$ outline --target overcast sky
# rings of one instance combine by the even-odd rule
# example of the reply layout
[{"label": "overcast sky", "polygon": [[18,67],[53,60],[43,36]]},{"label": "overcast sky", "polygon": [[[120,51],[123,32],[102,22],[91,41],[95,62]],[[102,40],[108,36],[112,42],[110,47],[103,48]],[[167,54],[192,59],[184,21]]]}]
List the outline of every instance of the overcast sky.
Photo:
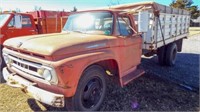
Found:
[{"label": "overcast sky", "polygon": [[[131,3],[145,1],[153,1],[157,2],[161,4],[168,5],[172,2],[172,0],[0,0],[0,10],[6,11],[4,10],[16,10],[17,8],[21,10],[23,12],[28,11],[32,11],[36,8],[34,7],[40,7],[44,10],[58,10],[60,11],[64,9],[65,11],[69,11],[73,9],[74,6],[76,6],[78,10],[88,9],[100,7],[104,7],[112,4],[111,3],[111,2],[116,3],[119,1],[120,4]],[[193,0],[194,4],[200,6],[200,0]]]}]

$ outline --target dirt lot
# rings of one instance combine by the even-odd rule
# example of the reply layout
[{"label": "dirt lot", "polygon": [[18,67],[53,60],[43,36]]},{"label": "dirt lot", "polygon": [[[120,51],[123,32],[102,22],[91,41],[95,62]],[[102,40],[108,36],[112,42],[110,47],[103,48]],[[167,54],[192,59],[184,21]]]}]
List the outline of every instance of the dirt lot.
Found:
[{"label": "dirt lot", "polygon": [[190,27],[189,29],[190,33],[190,37],[191,36],[195,35],[200,34],[200,27]]},{"label": "dirt lot", "polygon": [[[183,52],[178,54],[177,62],[175,67],[171,68],[167,67],[162,67],[158,66],[156,61],[156,57],[150,58],[151,59],[145,58],[142,59],[142,65],[146,71],[146,74],[137,79],[133,81],[125,87],[121,88],[114,85],[109,85],[108,93],[106,98],[100,110],[105,111],[164,111],[162,110],[169,111],[200,111],[199,104],[199,94],[198,90],[199,86],[199,72],[200,40],[200,35],[196,35],[184,41],[183,48]],[[18,89],[9,87],[4,84],[0,84],[0,111],[39,111],[44,110],[55,111],[64,110],[62,109],[54,108],[46,105],[42,105],[33,99],[26,95]],[[188,89],[184,88],[178,84],[185,84]],[[193,89],[196,91],[191,91]]]}]

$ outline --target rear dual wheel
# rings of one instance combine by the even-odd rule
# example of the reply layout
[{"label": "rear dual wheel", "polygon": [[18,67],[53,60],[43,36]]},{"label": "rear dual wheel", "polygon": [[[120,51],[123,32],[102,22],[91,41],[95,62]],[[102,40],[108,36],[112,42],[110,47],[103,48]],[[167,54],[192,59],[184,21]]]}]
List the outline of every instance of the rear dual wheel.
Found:
[{"label": "rear dual wheel", "polygon": [[167,66],[174,66],[176,61],[177,49],[177,45],[174,43],[170,44],[167,46],[166,54],[166,57],[165,61]]},{"label": "rear dual wheel", "polygon": [[164,46],[158,49],[158,55],[157,53],[158,57],[158,60],[159,64],[163,66],[164,65],[170,66],[174,66],[176,61],[177,49],[177,45],[174,43],[170,43],[172,44],[168,44],[167,46]]},{"label": "rear dual wheel", "polygon": [[[104,98],[106,93],[106,86],[105,73],[103,69],[99,66],[98,65],[94,65],[85,70],[85,71],[82,76],[80,80],[75,94],[70,100],[71,100],[70,103],[72,104],[67,103],[66,106],[66,107],[68,110],[83,111],[91,111],[98,110],[103,101]],[[65,101],[68,102],[70,101]]]}]

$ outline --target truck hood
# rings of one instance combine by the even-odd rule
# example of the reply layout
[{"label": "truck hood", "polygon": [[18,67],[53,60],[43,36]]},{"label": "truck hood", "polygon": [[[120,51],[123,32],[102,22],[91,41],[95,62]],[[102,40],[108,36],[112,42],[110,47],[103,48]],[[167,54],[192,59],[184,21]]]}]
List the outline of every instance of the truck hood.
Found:
[{"label": "truck hood", "polygon": [[108,38],[108,36],[102,35],[93,35],[78,33],[71,32],[69,33],[63,33],[49,34],[37,35],[31,36],[27,36],[9,39],[5,41],[3,45],[26,51],[43,55],[47,56],[64,55],[72,53],[76,53],[78,52],[91,50],[98,49],[102,48],[109,47]]}]

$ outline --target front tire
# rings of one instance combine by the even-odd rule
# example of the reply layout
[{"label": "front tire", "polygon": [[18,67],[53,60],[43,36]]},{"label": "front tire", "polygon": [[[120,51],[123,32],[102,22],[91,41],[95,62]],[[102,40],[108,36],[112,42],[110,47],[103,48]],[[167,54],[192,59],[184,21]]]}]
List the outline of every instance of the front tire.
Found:
[{"label": "front tire", "polygon": [[[104,98],[106,93],[106,84],[105,75],[106,75],[104,71],[101,66],[96,65],[92,65],[94,66],[91,66],[85,70],[79,82],[75,95],[70,99],[67,100],[71,100],[71,104],[69,105],[67,102],[66,106],[68,110],[83,111],[93,111],[98,110],[103,101]],[[70,101],[65,101],[68,102]]]},{"label": "front tire", "polygon": [[2,56],[2,45],[0,48],[0,71],[1,69],[0,76],[0,83],[4,83],[5,81],[4,77],[3,79],[3,75],[2,72],[4,66],[5,68],[5,64],[6,65]]}]

